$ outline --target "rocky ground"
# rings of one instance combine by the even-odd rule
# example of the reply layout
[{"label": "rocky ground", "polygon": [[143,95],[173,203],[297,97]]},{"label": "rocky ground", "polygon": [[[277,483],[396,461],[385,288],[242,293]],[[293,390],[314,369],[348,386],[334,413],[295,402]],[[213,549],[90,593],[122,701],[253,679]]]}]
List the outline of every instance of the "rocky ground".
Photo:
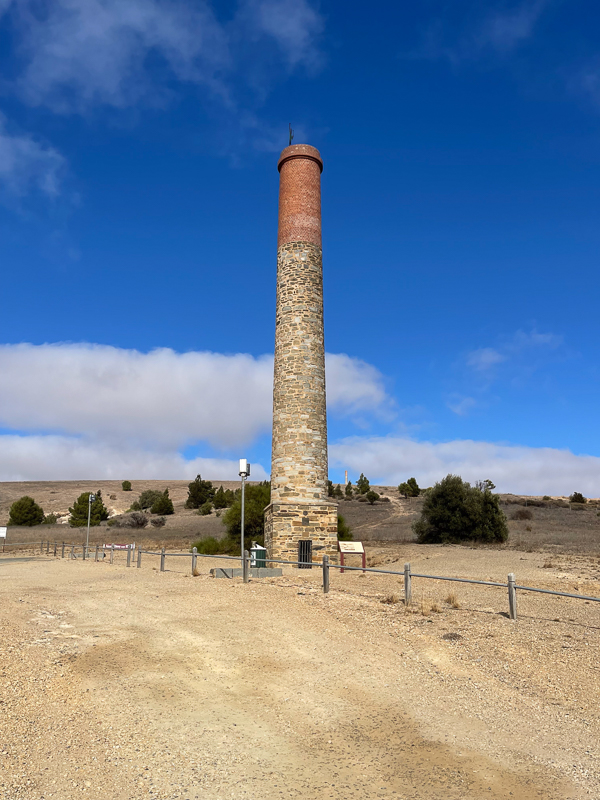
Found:
[{"label": "rocky ground", "polygon": [[[188,559],[167,559],[167,573],[158,572],[158,559],[145,555],[141,569],[127,569],[122,553],[113,565],[37,556],[5,557],[0,561],[0,703],[1,707],[0,796],[8,800],[148,798],[171,799],[388,798],[396,800],[569,799],[600,796],[599,758],[600,726],[600,604],[519,592],[519,621],[508,620],[506,589],[414,579],[412,607],[402,604],[402,581],[396,576],[333,572],[331,594],[322,595],[319,570],[287,570],[282,578],[244,583],[209,578],[210,560],[201,560],[201,576],[191,578]],[[513,570],[522,584],[600,595],[599,559],[575,555],[552,556],[536,553],[396,544],[368,547],[369,563],[396,570],[409,560],[414,572],[474,577],[502,581]]]}]

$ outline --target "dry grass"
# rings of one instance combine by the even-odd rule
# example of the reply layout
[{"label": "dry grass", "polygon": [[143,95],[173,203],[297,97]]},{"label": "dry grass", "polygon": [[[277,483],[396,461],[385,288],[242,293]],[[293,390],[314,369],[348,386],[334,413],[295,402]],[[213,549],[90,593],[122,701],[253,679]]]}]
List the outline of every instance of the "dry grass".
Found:
[{"label": "dry grass", "polygon": [[402,599],[399,594],[393,593],[386,596],[380,601],[384,604],[394,605],[400,603]]},{"label": "dry grass", "polygon": [[460,608],[460,603],[457,595],[454,591],[449,593],[445,599],[445,602],[453,608],[457,609]]}]

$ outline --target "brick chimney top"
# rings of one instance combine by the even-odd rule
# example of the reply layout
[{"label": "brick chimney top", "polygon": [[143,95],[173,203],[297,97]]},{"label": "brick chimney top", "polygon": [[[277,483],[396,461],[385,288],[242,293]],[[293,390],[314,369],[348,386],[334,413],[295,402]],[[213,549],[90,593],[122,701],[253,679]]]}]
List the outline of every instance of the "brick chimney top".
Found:
[{"label": "brick chimney top", "polygon": [[323,162],[320,153],[315,147],[304,144],[297,144],[286,147],[281,154],[278,163],[278,169],[280,172],[284,163],[290,160],[299,158],[312,160],[318,164],[321,173],[323,170]]}]

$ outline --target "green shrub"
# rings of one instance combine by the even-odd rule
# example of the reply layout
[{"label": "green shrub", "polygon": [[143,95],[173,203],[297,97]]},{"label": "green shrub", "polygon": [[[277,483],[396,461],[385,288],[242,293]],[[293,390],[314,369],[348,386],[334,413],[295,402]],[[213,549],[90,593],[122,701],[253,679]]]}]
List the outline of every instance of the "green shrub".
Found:
[{"label": "green shrub", "polygon": [[333,496],[337,499],[342,499],[344,496],[343,490],[339,484],[337,484],[334,489]]},{"label": "green shrub", "polygon": [[353,541],[353,536],[351,530],[349,526],[346,522],[343,516],[338,515],[337,522],[337,537],[339,541]]},{"label": "green shrub", "polygon": [[42,508],[36,503],[34,499],[28,496],[23,496],[12,504],[10,508],[8,526],[35,526],[44,522],[44,513]]},{"label": "green shrub", "polygon": [[240,550],[240,543],[234,541],[229,538],[225,538],[220,540],[211,536],[197,541],[193,543],[192,548],[196,547],[198,553],[208,555],[224,555],[229,554],[234,555],[238,555]]},{"label": "green shrub", "polygon": [[351,481],[349,481],[346,486],[345,489],[345,496],[351,498],[353,495],[353,489]]},{"label": "green shrub", "polygon": [[208,481],[202,480],[201,475],[198,475],[188,486],[188,498],[186,502],[186,508],[193,508],[197,509],[209,500],[212,500],[215,494],[215,490],[213,487],[212,482]]},{"label": "green shrub", "polygon": [[331,480],[327,480],[327,487],[328,497],[333,497],[334,495],[334,486],[332,481]]},{"label": "green shrub", "polygon": [[512,518],[514,520],[532,520],[533,516],[532,512],[527,509],[518,509],[513,513]]},{"label": "green shrub", "polygon": [[[89,496],[93,493],[85,492],[78,497],[73,506],[69,511],[71,515],[70,522],[70,527],[77,527],[86,526],[88,521],[88,514]],[[108,519],[108,511],[104,505],[100,489],[95,492],[95,500],[91,503],[90,516],[90,526],[96,526]]]},{"label": "green shrub", "polygon": [[[269,482],[265,481],[256,485],[247,485],[245,489],[245,538],[253,539],[262,544],[264,535],[264,511],[269,504],[271,491]],[[236,496],[234,503],[224,514],[222,518],[227,530],[228,537],[239,545],[241,538],[241,496]]]},{"label": "green shrub", "polygon": [[166,524],[166,520],[164,516],[160,516],[158,517],[152,518],[150,521],[151,525],[156,528],[162,528]]},{"label": "green shrub", "polygon": [[153,503],[150,509],[152,514],[161,515],[170,515],[174,514],[174,510],[173,503],[169,496],[169,490],[165,489],[164,493],[159,495]]},{"label": "green shrub", "polygon": [[207,500],[199,509],[199,514],[204,516],[206,515],[210,515],[213,507],[213,505],[210,500]]},{"label": "green shrub", "polygon": [[372,490],[369,490],[365,495],[369,504],[373,505],[376,501],[380,499],[380,495],[376,492]]},{"label": "green shrub", "polygon": [[[147,489],[142,492],[137,502],[137,504],[141,510],[150,509],[158,499],[163,496],[163,493],[157,490]],[[132,505],[133,509],[136,505],[135,501]]]},{"label": "green shrub", "polygon": [[365,494],[370,489],[370,485],[369,481],[362,472],[356,484],[357,489],[360,494]]},{"label": "green shrub", "polygon": [[132,491],[132,486],[130,481],[126,480],[122,482],[122,490],[125,491]]},{"label": "green shrub", "polygon": [[542,499],[545,501],[550,501],[551,499],[551,497],[547,495],[544,495]]},{"label": "green shrub", "polygon": [[587,499],[579,492],[575,492],[570,496],[569,501],[572,503],[582,503],[582,504],[587,502]]},{"label": "green shrub", "polygon": [[425,498],[420,519],[412,525],[420,543],[445,543],[466,541],[497,542],[505,542],[509,536],[505,517],[499,506],[498,497],[486,488],[473,487],[458,476],[449,475],[433,487],[431,491]]},{"label": "green shrub", "polygon": [[44,516],[43,524],[56,524],[58,517],[53,513]]},{"label": "green shrub", "polygon": [[398,487],[399,493],[407,498],[412,497],[418,497],[420,494],[420,490],[415,478],[411,477],[405,482],[401,483]]},{"label": "green shrub", "polygon": [[134,512],[130,514],[112,518],[108,523],[109,526],[119,528],[144,529],[148,524],[148,518],[146,514],[139,512]]},{"label": "green shrub", "polygon": [[222,485],[214,494],[213,503],[215,509],[220,509],[227,508],[230,504],[228,500]]}]

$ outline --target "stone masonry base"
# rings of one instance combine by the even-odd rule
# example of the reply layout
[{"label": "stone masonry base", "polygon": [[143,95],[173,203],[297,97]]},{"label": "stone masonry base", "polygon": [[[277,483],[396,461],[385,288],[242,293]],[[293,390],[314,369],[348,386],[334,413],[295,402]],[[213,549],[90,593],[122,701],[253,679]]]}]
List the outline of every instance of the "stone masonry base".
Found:
[{"label": "stone masonry base", "polygon": [[337,519],[338,513],[337,504],[325,502],[315,503],[304,502],[294,503],[286,503],[274,502],[265,509],[265,543],[269,558],[298,561],[298,544],[300,540],[312,540],[312,563],[321,563],[324,554],[328,555],[331,563],[338,563],[337,532]]}]

